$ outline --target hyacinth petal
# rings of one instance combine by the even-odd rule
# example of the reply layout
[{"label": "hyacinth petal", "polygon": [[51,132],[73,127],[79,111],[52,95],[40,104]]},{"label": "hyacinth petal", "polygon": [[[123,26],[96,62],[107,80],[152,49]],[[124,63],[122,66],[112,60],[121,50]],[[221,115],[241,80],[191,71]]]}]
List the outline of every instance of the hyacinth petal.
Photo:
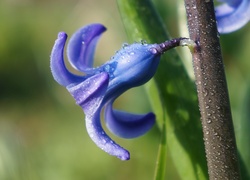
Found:
[{"label": "hyacinth petal", "polygon": [[241,2],[230,2],[235,4],[237,5],[227,4],[223,4],[219,6],[216,7],[215,10],[217,22],[218,30],[221,33],[229,33],[235,31],[239,29],[248,23],[250,19],[250,0],[241,0]]},{"label": "hyacinth petal", "polygon": [[98,41],[101,35],[106,29],[103,25],[99,24],[91,24],[81,28],[73,34],[69,41],[67,50],[67,54],[70,62],[73,67],[78,70],[84,72],[89,68],[92,68],[93,64],[93,60],[95,48]]},{"label": "hyacinth petal", "polygon": [[241,0],[217,0],[217,1],[226,3],[230,6],[237,6],[243,1]]},{"label": "hyacinth petal", "polygon": [[87,131],[89,135],[96,145],[104,151],[111,155],[115,156],[123,160],[128,160],[130,157],[129,152],[114,142],[104,131],[101,125],[100,117],[102,106],[102,101],[108,86],[108,74],[104,72],[104,73],[97,74],[89,78],[83,82],[79,84],[75,85],[70,85],[67,89],[75,99],[77,104],[82,107],[85,114],[85,120]]},{"label": "hyacinth petal", "polygon": [[67,37],[67,34],[63,32],[59,32],[58,36],[57,40],[56,40],[52,50],[50,64],[52,74],[54,78],[60,85],[65,86],[66,86],[72,83],[75,83],[83,81],[85,79],[84,77],[75,75],[68,71],[65,65],[64,60],[64,55],[63,57],[64,52],[64,48]]},{"label": "hyacinth petal", "polygon": [[110,80],[109,87],[106,94],[105,99],[105,103],[113,97],[117,97],[123,93],[127,90],[133,87],[139,86],[147,82],[155,73],[159,63],[160,57],[160,53],[153,51],[160,46],[156,44],[147,44],[135,43],[130,45],[125,46],[121,49],[113,56],[111,61],[101,66],[101,67],[110,74]]},{"label": "hyacinth petal", "polygon": [[96,145],[104,151],[111,155],[115,156],[120,159],[123,160],[128,160],[130,159],[130,155],[128,151],[117,144],[105,133],[101,125],[100,120],[100,116],[101,108],[98,108],[96,112],[92,115],[86,114],[85,118],[87,131],[92,140],[94,141]]},{"label": "hyacinth petal", "polygon": [[105,112],[105,118],[106,124],[109,130],[116,135],[123,138],[135,138],[144,134],[151,129],[155,122],[155,116],[153,113],[143,114],[133,114],[121,111],[115,110],[112,108],[112,104],[113,103],[109,102],[106,107]]},{"label": "hyacinth petal", "polygon": [[216,10],[216,17],[228,16],[229,15],[233,13],[235,9],[227,4],[223,4],[215,8]]},{"label": "hyacinth petal", "polygon": [[102,101],[108,86],[109,78],[108,74],[104,72],[91,76],[84,81],[78,84],[70,84],[67,88],[70,93],[74,98],[76,100],[76,104],[80,105],[83,109],[85,113],[90,115],[93,114],[100,105]]}]

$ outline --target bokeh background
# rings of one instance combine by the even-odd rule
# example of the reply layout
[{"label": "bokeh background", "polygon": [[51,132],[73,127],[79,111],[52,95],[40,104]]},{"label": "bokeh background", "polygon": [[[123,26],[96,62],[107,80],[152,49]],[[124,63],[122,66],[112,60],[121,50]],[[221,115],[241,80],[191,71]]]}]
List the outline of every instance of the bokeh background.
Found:
[{"label": "bokeh background", "polygon": [[[51,1],[47,0],[0,0],[0,7],[0,180],[67,180],[71,179],[78,180],[121,180],[126,179],[135,180],[140,179],[149,180],[153,178],[160,135],[156,126],[150,132],[140,138],[129,140],[118,138],[108,132],[113,139],[131,152],[131,160],[123,162],[116,158],[108,155],[97,147],[88,136],[84,124],[84,115],[80,107],[75,104],[74,100],[66,90],[54,81],[50,72],[49,64],[50,52],[59,31],[65,31],[69,36],[80,27],[90,23],[97,22],[104,24],[108,29],[100,40],[95,55],[96,66],[108,60],[121,46],[127,39],[115,0],[98,1],[94,0]],[[238,121],[250,117],[248,110],[250,100],[249,95],[250,69],[250,25],[234,33],[221,36],[223,53],[233,113],[237,133],[242,128]],[[115,104],[116,108],[133,112],[143,113],[151,110],[143,86],[127,92],[118,99]],[[178,14],[176,2],[170,2],[159,0],[155,0],[154,3],[161,14],[173,37],[179,36],[179,32],[185,31],[185,24],[177,24]],[[179,179],[171,162],[171,157],[168,157],[167,174],[174,179]],[[236,138],[241,138],[240,132]]]}]

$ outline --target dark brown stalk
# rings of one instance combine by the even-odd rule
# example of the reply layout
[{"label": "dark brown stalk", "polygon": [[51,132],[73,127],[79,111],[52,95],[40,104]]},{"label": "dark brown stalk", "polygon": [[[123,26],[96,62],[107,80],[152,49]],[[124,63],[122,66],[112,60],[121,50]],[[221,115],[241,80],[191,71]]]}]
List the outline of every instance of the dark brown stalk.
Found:
[{"label": "dark brown stalk", "polygon": [[214,12],[214,5],[212,0],[185,0],[185,4],[187,16],[190,38],[198,45],[194,48],[193,57],[193,65],[195,74],[201,117],[207,161],[209,177],[212,180],[218,179],[223,180],[236,180],[240,179],[239,165],[238,164],[237,150],[233,125],[230,106],[229,98],[222,57],[221,50]]}]

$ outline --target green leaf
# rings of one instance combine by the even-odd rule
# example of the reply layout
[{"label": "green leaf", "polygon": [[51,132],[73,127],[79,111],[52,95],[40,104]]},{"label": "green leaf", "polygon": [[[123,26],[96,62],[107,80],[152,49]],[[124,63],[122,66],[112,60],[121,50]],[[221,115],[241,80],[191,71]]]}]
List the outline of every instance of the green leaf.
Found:
[{"label": "green leaf", "polygon": [[240,106],[240,117],[236,120],[237,126],[237,143],[238,149],[240,156],[241,173],[242,179],[250,179],[250,133],[249,129],[250,125],[250,113],[249,109],[250,105],[250,87],[249,83],[246,83],[246,85],[242,86],[241,93],[239,93],[243,96],[238,97],[242,100],[239,102],[243,102]]},{"label": "green leaf", "polygon": [[[208,179],[207,167],[206,163],[204,146],[199,114],[197,97],[194,82],[189,78],[181,60],[175,50],[170,50],[163,55],[157,72],[154,78],[147,86],[149,96],[153,109],[157,116],[158,125],[161,127],[165,122],[166,133],[165,135],[166,141],[162,140],[160,145],[159,156],[158,165],[156,169],[161,171],[165,168],[165,164],[161,162],[165,161],[166,154],[162,153],[162,149],[166,151],[166,145],[172,158],[180,177],[185,180]],[[128,37],[131,42],[145,40],[149,43],[159,43],[168,40],[169,38],[168,34],[159,16],[153,7],[152,3],[148,0],[117,0],[120,12]],[[160,173],[165,174],[157,171],[156,175],[157,179],[164,179]]]}]

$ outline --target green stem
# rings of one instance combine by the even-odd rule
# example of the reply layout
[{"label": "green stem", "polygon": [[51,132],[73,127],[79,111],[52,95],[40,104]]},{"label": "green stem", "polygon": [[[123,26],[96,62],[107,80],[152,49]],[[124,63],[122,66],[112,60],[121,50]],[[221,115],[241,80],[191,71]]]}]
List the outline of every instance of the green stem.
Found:
[{"label": "green stem", "polygon": [[166,125],[164,122],[163,124],[161,138],[160,147],[159,145],[158,155],[156,163],[155,173],[154,180],[163,180],[165,179],[165,175],[166,171],[165,172],[166,166],[167,149],[166,138]]}]

